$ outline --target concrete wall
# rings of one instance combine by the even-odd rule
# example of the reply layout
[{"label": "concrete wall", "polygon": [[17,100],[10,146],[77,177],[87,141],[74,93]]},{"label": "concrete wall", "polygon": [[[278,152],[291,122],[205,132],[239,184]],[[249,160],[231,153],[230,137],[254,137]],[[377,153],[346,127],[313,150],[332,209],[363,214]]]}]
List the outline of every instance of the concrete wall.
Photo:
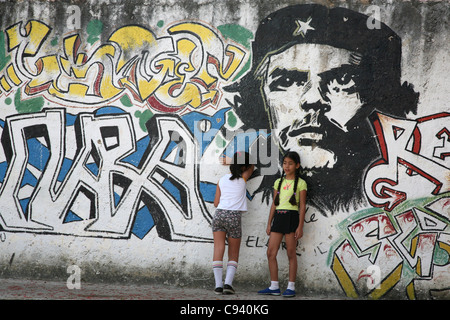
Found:
[{"label": "concrete wall", "polygon": [[[303,237],[297,247],[299,265],[297,289],[309,293],[321,292],[358,298],[389,299],[425,299],[449,297],[450,209],[450,142],[449,121],[450,45],[449,2],[434,1],[315,1],[328,7],[290,6],[315,2],[307,1],[126,1],[0,1],[0,38],[0,116],[1,124],[0,173],[0,277],[28,277],[66,281],[76,269],[81,271],[81,281],[132,281],[213,287],[211,218],[214,213],[213,200],[217,179],[229,170],[218,160],[236,151],[249,150],[256,156],[257,174],[248,182],[249,210],[244,216],[241,256],[234,286],[261,289],[269,282],[265,230],[273,184],[283,152],[290,149],[300,152],[304,179],[308,182],[308,204]],[[287,260],[283,247],[279,255],[281,283],[287,282]]]}]

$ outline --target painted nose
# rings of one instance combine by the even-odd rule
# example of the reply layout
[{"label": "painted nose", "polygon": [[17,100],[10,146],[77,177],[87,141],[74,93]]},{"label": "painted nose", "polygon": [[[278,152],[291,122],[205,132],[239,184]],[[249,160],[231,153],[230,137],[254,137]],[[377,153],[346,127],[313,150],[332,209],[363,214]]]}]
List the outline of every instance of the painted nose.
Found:
[{"label": "painted nose", "polygon": [[330,111],[330,106],[327,102],[327,98],[323,94],[319,84],[320,78],[319,81],[309,81],[305,86],[305,91],[302,97],[300,106],[303,110],[308,111],[316,111],[314,112],[320,111],[323,113]]},{"label": "painted nose", "polygon": [[305,110],[306,111],[311,111],[316,112],[321,111],[324,113],[330,111],[330,107],[328,104],[324,103],[321,101],[316,101],[311,103],[307,102],[301,104],[301,108]]}]

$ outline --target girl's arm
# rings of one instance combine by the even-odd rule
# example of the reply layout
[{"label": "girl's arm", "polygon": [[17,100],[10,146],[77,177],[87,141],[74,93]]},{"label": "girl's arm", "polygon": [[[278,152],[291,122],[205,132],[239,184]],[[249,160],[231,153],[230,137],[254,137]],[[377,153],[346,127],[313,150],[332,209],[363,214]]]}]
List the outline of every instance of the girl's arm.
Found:
[{"label": "girl's arm", "polygon": [[[272,201],[272,204],[270,210],[267,226],[266,231],[267,235],[270,235],[270,233],[272,221],[274,217],[276,207],[275,206],[274,201]],[[276,190],[274,190],[274,194],[273,197],[274,199],[278,191]]]},{"label": "girl's arm", "polygon": [[215,197],[214,202],[214,206],[217,207],[220,201],[221,192],[220,189],[219,184],[217,184],[216,189]]},{"label": "girl's arm", "polygon": [[299,225],[295,232],[295,240],[300,239],[303,235],[303,229],[305,217],[306,209],[306,190],[302,190],[301,192],[300,190],[299,201]]},{"label": "girl's arm", "polygon": [[225,155],[223,155],[219,157],[219,160],[222,165],[230,165],[232,161],[232,158],[229,157]]},{"label": "girl's arm", "polygon": [[254,169],[254,164],[252,164],[242,173],[241,177],[245,179],[245,181],[249,181],[248,180],[253,173]]}]

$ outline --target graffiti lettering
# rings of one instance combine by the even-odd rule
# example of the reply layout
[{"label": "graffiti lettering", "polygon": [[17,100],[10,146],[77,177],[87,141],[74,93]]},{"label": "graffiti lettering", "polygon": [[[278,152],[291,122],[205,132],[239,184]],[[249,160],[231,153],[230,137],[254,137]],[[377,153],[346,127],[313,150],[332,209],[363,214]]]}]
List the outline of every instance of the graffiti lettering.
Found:
[{"label": "graffiti lettering", "polygon": [[[226,81],[241,68],[247,53],[235,44],[225,43],[217,33],[202,24],[194,23],[182,23],[170,27],[167,31],[170,36],[158,37],[151,31],[139,26],[128,26],[120,28],[111,35],[106,44],[93,47],[82,53],[82,40],[79,34],[67,36],[63,41],[64,51],[62,55],[44,52],[40,52],[52,29],[40,21],[31,20],[25,26],[25,34],[22,33],[22,23],[18,23],[6,29],[8,41],[7,48],[14,57],[0,78],[1,88],[7,92],[26,81],[25,91],[27,94],[48,93],[47,98],[56,102],[74,105],[79,104],[80,98],[90,96],[89,103],[84,100],[82,104],[97,105],[111,100],[126,92],[140,103],[144,103],[155,110],[165,112],[175,112],[187,108],[193,109],[217,104],[220,98],[219,87],[219,80]],[[77,6],[70,6],[74,12],[68,19],[71,28],[78,29],[79,21]]]},{"label": "graffiti lettering", "polygon": [[246,246],[249,247],[263,247],[267,246],[267,241],[263,242],[262,241],[258,236],[248,236],[246,241],[245,242]]},{"label": "graffiti lettering", "polygon": [[[435,217],[438,212],[428,211],[432,207],[429,203],[424,210],[417,208],[395,215],[394,220],[385,213],[369,215],[348,225],[349,238],[343,241],[334,252],[332,268],[340,284],[347,295],[351,297],[367,296],[373,298],[380,298],[397,285],[406,267],[415,270],[415,276],[411,276],[409,284],[410,297],[414,297],[414,280],[419,279],[429,279],[433,277],[433,269],[441,269],[442,264],[448,266],[449,262],[447,254],[445,260],[437,262],[436,253],[437,248],[444,248],[448,253],[449,243],[449,234],[444,232],[449,224]],[[380,275],[384,276],[379,283],[364,284],[361,280],[370,277],[372,273],[367,270],[373,265],[380,266]],[[448,205],[438,210],[442,213],[448,211]]]},{"label": "graffiti lettering", "polygon": [[[147,207],[156,224],[159,235],[166,239],[178,239],[209,240],[210,234],[202,234],[203,228],[192,227],[210,223],[210,217],[199,195],[197,161],[169,162],[165,155],[169,146],[180,149],[190,159],[195,159],[198,144],[182,122],[170,116],[155,116],[149,125],[150,144],[146,158],[142,158],[137,168],[122,160],[137,150],[130,115],[102,115],[82,114],[78,116],[75,126],[77,148],[68,170],[63,175],[64,151],[71,147],[66,144],[64,110],[54,109],[32,115],[18,115],[7,118],[2,138],[8,165],[3,183],[0,190],[0,204],[7,208],[0,213],[3,228],[8,231],[25,231],[107,237],[129,237],[136,213],[143,207]],[[42,171],[28,199],[23,199],[25,176],[29,174],[31,158],[40,158]],[[31,139],[40,139],[45,142],[46,153],[41,150],[41,155],[31,154]],[[174,131],[177,138],[172,140]]]},{"label": "graffiti lettering", "polygon": [[443,139],[448,114],[441,114],[416,121],[395,119],[382,114],[378,114],[372,118],[379,142],[382,154],[382,159],[375,163],[367,170],[365,178],[365,191],[372,205],[378,207],[382,207],[389,211],[407,199],[407,194],[413,194],[410,189],[411,184],[407,177],[414,178],[418,176],[423,178],[429,183],[422,183],[421,191],[428,191],[434,195],[441,194],[450,190],[450,182],[448,177],[450,170],[444,152],[439,152],[439,156],[433,153],[446,147],[439,145],[439,140]]},{"label": "graffiti lettering", "polygon": [[[316,255],[311,267],[324,259],[344,292],[349,297],[385,298],[400,290],[413,300],[418,292],[447,291],[450,267],[450,147],[449,112],[443,112],[416,119],[406,118],[414,114],[427,114],[427,101],[432,101],[446,79],[436,79],[436,90],[429,91],[430,83],[420,82],[417,90],[402,78],[418,79],[402,66],[415,65],[432,77],[441,76],[439,50],[424,50],[434,64],[425,68],[408,50],[424,49],[421,41],[402,42],[396,31],[380,21],[383,14],[390,19],[396,10],[358,3],[361,12],[312,4],[290,6],[270,15],[253,31],[234,23],[211,27],[208,22],[186,21],[168,22],[166,12],[149,10],[153,15],[136,15],[139,5],[114,21],[106,23],[103,8],[54,2],[55,10],[44,10],[37,5],[23,12],[21,22],[6,20],[0,35],[0,99],[2,114],[0,121],[0,243],[7,246],[4,256],[13,264],[18,241],[30,238],[22,233],[9,236],[6,232],[42,234],[119,239],[146,238],[154,256],[161,247],[153,246],[152,235],[170,241],[212,242],[211,215],[218,176],[230,170],[218,161],[232,157],[235,151],[249,151],[256,170],[248,184],[249,211],[264,212],[271,203],[274,181],[282,171],[280,156],[289,151],[300,152],[302,175],[308,186],[305,238],[298,242],[296,255]],[[249,214],[244,249],[264,251],[268,241],[259,221],[265,215]],[[74,265],[68,268],[67,288],[79,288],[81,269]],[[175,251],[158,260],[148,258],[163,265],[185,266]],[[36,12],[47,21],[60,21],[56,27],[26,15]],[[434,48],[440,49],[441,30],[433,30]],[[401,63],[403,47],[411,61]],[[121,21],[133,21],[131,25],[114,26]],[[14,8],[30,7],[26,2]]]}]

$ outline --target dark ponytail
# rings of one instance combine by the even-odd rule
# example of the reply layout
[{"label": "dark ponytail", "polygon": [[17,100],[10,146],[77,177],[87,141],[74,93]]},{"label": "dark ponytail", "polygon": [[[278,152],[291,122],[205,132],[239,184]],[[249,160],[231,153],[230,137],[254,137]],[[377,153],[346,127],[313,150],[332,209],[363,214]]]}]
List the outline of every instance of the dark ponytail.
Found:
[{"label": "dark ponytail", "polygon": [[280,190],[282,182],[283,179],[285,174],[283,170],[283,172],[282,175],[279,181],[277,189],[277,193],[275,197],[274,202],[275,206],[278,206],[279,204],[279,198]]},{"label": "dark ponytail", "polygon": [[230,180],[232,180],[240,178],[242,174],[243,170],[247,169],[251,164],[250,163],[250,157],[249,153],[245,152],[236,152],[233,157],[232,164],[231,162],[230,169],[231,175]]},{"label": "dark ponytail", "polygon": [[295,206],[297,205],[296,196],[298,183],[299,177],[299,170],[298,168],[295,172],[295,179],[294,188],[294,192],[290,199],[289,200],[290,203]]}]

